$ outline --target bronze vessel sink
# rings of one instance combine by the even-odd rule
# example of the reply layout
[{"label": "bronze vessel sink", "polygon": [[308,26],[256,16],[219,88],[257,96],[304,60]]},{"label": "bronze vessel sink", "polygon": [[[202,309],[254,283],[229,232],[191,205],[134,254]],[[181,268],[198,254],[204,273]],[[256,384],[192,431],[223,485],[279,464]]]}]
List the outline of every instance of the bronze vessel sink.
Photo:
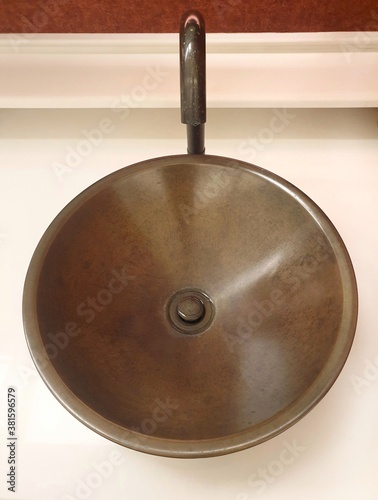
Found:
[{"label": "bronze vessel sink", "polygon": [[280,433],[303,417],[330,389],[346,361],[354,336],[357,314],[357,287],[350,258],[338,232],[320,208],[296,187],[268,171],[242,161],[203,154],[205,117],[204,24],[198,12],[185,14],[181,26],[182,118],[188,124],[188,154],[147,160],[112,173],[85,190],[63,209],[45,232],[33,256],[25,282],[23,309],[26,337],[32,357],[44,381],[57,398],[75,417],[103,436],[122,445],[145,452],[172,457],[201,457],[225,454],[253,446]]}]

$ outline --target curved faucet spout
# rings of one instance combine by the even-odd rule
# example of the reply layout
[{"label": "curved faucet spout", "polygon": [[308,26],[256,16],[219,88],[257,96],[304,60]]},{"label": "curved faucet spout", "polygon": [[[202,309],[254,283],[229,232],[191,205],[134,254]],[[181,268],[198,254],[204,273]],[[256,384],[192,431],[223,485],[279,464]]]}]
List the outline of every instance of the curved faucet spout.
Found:
[{"label": "curved faucet spout", "polygon": [[206,121],[206,72],[205,25],[204,20],[201,14],[196,11],[189,11],[182,16],[180,28],[180,76],[181,98],[181,120],[187,127],[188,154],[199,154],[203,153],[205,149],[204,142],[204,124]]}]

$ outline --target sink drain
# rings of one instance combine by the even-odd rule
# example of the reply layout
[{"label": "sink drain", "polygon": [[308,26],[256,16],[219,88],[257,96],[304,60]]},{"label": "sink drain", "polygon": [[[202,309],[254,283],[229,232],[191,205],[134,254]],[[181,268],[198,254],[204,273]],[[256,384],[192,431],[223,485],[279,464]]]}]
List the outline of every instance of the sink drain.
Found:
[{"label": "sink drain", "polygon": [[182,333],[189,334],[194,334],[202,332],[211,324],[214,316],[214,305],[210,297],[205,293],[198,289],[183,289],[174,294],[169,301],[168,306],[168,317],[170,322],[175,329]]}]

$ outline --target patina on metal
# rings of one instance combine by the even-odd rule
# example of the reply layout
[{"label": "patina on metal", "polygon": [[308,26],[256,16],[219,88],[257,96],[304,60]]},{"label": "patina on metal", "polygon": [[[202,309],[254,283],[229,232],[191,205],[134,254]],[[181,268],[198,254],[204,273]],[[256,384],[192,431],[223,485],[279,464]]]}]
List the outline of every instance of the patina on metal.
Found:
[{"label": "patina on metal", "polygon": [[63,209],[44,234],[32,258],[25,283],[23,309],[26,338],[35,363],[43,379],[60,402],[83,423],[108,439],[137,450],[170,457],[201,457],[221,455],[256,445],[282,432],[303,417],[329,390],[345,363],[353,341],[357,316],[357,288],[351,261],[339,233],[319,207],[297,188],[266,170],[238,160],[201,154],[190,154],[153,159],[116,171],[85,190]]}]

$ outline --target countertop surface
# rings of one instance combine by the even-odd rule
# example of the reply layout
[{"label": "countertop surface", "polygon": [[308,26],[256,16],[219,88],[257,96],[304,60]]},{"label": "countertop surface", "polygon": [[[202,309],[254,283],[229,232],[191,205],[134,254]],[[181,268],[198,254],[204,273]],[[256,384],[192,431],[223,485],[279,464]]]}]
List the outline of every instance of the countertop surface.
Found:
[{"label": "countertop surface", "polygon": [[[42,234],[59,211],[75,196],[94,182],[113,171],[141,160],[185,151],[185,128],[181,125],[178,109],[131,109],[126,117],[106,109],[1,110],[0,115],[0,337],[0,430],[0,497],[4,499],[42,500],[128,498],[135,500],[168,499],[247,500],[251,499],[376,500],[378,496],[377,461],[378,435],[376,428],[378,416],[378,349],[376,317],[378,270],[377,258],[378,244],[378,112],[374,109],[209,109],[206,133],[207,153],[239,158],[270,170],[296,185],[316,202],[333,222],[347,246],[355,269],[359,291],[359,316],[355,340],[347,362],[335,384],[321,402],[301,421],[280,435],[254,448],[223,457],[188,460],[162,458],[133,451],[111,443],[87,428],[67,412],[49,391],[34,368],[24,337],[21,306],[24,279],[33,252]],[[17,390],[17,495],[7,490],[6,475],[9,471],[6,420],[8,386]],[[95,145],[88,142],[88,133],[104,125],[101,141]],[[270,124],[276,114],[286,117],[279,133],[272,130]]]}]

